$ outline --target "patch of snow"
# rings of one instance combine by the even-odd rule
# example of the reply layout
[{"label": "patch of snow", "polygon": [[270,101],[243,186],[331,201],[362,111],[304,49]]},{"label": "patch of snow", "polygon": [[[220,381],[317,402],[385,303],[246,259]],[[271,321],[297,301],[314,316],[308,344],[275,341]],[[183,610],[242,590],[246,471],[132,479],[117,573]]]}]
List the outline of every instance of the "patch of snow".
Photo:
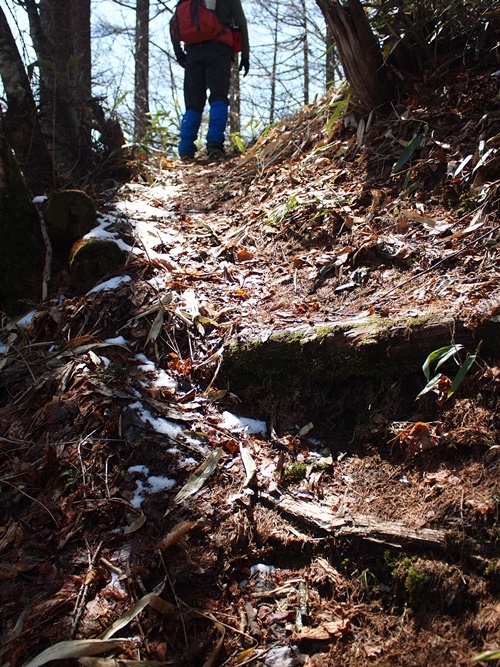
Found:
[{"label": "patch of snow", "polygon": [[115,219],[110,216],[104,216],[99,222],[98,226],[94,228],[83,237],[85,239],[89,239],[93,238],[97,239],[114,241],[119,248],[124,251],[129,252],[133,249],[121,239],[116,232],[111,232],[106,229]]},{"label": "patch of snow", "polygon": [[153,387],[154,386],[159,388],[164,387],[176,390],[178,385],[176,381],[165,371],[163,369],[159,369],[157,372],[158,375],[156,379],[153,383]]},{"label": "patch of snow", "polygon": [[7,346],[5,344],[1,343],[0,344],[0,354],[5,354],[7,349]]},{"label": "patch of snow", "polygon": [[243,499],[243,500],[254,495],[254,491],[248,488],[246,489],[240,493],[233,494],[229,496],[226,502],[228,504],[232,505],[238,500]]},{"label": "patch of snow", "polygon": [[264,663],[265,667],[297,667],[304,664],[304,660],[295,647],[285,646],[274,646],[267,652]]},{"label": "patch of snow", "polygon": [[161,476],[151,476],[147,479],[147,483],[151,490],[151,493],[156,493],[160,491],[172,488],[175,484],[176,480]]},{"label": "patch of snow", "polygon": [[149,473],[149,469],[147,466],[143,465],[136,465],[128,468],[128,473],[131,474],[142,474],[146,475]]},{"label": "patch of snow", "polygon": [[144,354],[140,353],[136,355],[137,360],[141,362],[141,363],[138,367],[139,369],[148,372],[152,371],[151,372],[156,370],[156,367],[154,363],[147,358]]},{"label": "patch of snow", "polygon": [[268,576],[276,574],[276,570],[275,566],[259,563],[251,566],[250,570],[251,576],[260,575]]},{"label": "patch of snow", "polygon": [[111,360],[105,356],[99,355],[103,363],[105,368],[108,368],[111,363]]},{"label": "patch of snow", "polygon": [[[136,486],[133,497],[130,501],[131,505],[136,508],[140,507],[147,496],[165,490],[170,489],[176,484],[176,480],[170,478],[159,476],[151,476],[143,481],[141,480],[136,480]],[[129,472],[134,472],[138,474],[146,474],[150,471],[146,466],[136,465],[129,468]]]},{"label": "patch of snow", "polygon": [[158,433],[163,434],[174,439],[181,435],[183,430],[181,426],[163,418],[155,418],[149,411],[144,408],[140,402],[136,402],[130,405],[130,408],[137,412],[140,418],[144,423],[148,424]]},{"label": "patch of snow", "polygon": [[144,218],[157,217],[157,218],[162,217],[166,218],[168,217],[172,217],[173,213],[151,205],[139,199],[135,200],[126,200],[115,203],[116,209],[129,215],[132,214],[137,214]]},{"label": "patch of snow", "polygon": [[222,414],[223,418],[222,427],[226,428],[232,432],[244,432],[247,434],[261,434],[265,435],[267,431],[267,426],[265,422],[249,418],[236,416],[228,411],[224,411]]},{"label": "patch of snow", "polygon": [[103,291],[110,290],[114,290],[122,284],[126,283],[132,280],[130,276],[125,275],[112,278],[98,285],[89,291],[87,295],[98,292]]},{"label": "patch of snow", "polygon": [[152,386],[159,388],[164,387],[176,390],[178,385],[176,381],[165,371],[156,367],[155,362],[150,361],[144,354],[140,353],[136,355],[136,359],[141,362],[138,368],[145,372],[155,372],[157,377],[151,382]]},{"label": "patch of snow", "polygon": [[46,196],[40,195],[42,196],[35,196],[32,201],[33,204],[35,205],[44,203],[49,198]]},{"label": "patch of snow", "polygon": [[128,343],[127,342],[123,336],[116,336],[118,337],[106,339],[104,342],[111,345],[125,345]]}]

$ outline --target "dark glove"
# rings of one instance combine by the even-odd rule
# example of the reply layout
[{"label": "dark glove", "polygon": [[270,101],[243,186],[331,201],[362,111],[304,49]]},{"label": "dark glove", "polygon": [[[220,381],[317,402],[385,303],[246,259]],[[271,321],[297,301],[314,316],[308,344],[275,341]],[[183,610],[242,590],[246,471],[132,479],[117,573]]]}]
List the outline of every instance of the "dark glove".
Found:
[{"label": "dark glove", "polygon": [[239,67],[239,71],[245,70],[243,75],[245,78],[249,71],[250,67],[249,59],[242,56]]},{"label": "dark glove", "polygon": [[175,56],[177,61],[180,66],[184,68],[186,64],[187,54],[180,48],[175,50]]}]

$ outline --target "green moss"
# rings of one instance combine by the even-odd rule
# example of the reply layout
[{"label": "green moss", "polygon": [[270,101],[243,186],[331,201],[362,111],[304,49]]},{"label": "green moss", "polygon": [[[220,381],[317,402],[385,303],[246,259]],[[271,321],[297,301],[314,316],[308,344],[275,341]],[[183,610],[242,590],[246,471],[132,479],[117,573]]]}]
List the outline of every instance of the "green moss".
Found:
[{"label": "green moss", "polygon": [[124,254],[113,241],[93,238],[79,241],[73,246],[70,257],[70,265],[72,281],[72,286],[75,292],[80,294],[86,292],[97,284],[103,277],[119,268],[123,262]]},{"label": "green moss", "polygon": [[293,462],[290,466],[285,467],[282,471],[281,476],[284,481],[296,481],[305,479],[308,467],[306,463]]},{"label": "green moss", "polygon": [[406,330],[412,331],[412,330],[420,328],[427,325],[431,323],[438,323],[441,318],[436,314],[426,314],[426,315],[411,317],[406,320]]},{"label": "green moss", "polygon": [[284,468],[281,472],[281,477],[282,481],[299,481],[305,479],[307,475],[307,471],[310,470],[316,471],[327,470],[331,468],[331,464],[327,462],[315,462],[311,463],[303,462],[294,462]]},{"label": "green moss", "polygon": [[415,610],[419,609],[422,605],[426,597],[431,582],[427,573],[420,571],[415,566],[410,566],[407,571],[405,580],[404,581],[404,588],[407,595],[409,606]]},{"label": "green moss", "polygon": [[66,190],[53,193],[42,208],[46,219],[50,238],[55,244],[69,246],[89,232],[96,224],[96,212],[94,202],[85,192],[77,190]]}]

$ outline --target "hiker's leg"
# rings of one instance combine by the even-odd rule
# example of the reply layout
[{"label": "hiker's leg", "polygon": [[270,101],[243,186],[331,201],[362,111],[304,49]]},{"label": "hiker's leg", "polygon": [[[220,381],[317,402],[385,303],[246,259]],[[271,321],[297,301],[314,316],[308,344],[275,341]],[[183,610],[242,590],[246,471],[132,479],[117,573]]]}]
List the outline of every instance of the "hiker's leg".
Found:
[{"label": "hiker's leg", "polygon": [[187,109],[182,119],[180,129],[180,140],[178,148],[179,156],[182,158],[194,157],[196,150],[196,145],[195,143],[201,123],[202,113],[193,109]]},{"label": "hiker's leg", "polygon": [[196,141],[201,122],[203,109],[206,101],[206,88],[205,67],[203,61],[200,61],[198,45],[193,45],[187,48],[187,58],[185,68],[184,85],[185,113],[182,120],[180,130],[179,157],[193,157],[196,152],[195,140]]},{"label": "hiker's leg", "polygon": [[207,136],[207,149],[208,153],[215,151],[223,151],[225,129],[227,124],[229,100],[228,101],[231,70],[232,51],[229,46],[220,42],[210,42],[210,58],[207,67],[207,85],[210,91],[209,103],[210,109],[209,126]]},{"label": "hiker's leg", "polygon": [[215,152],[224,152],[224,146],[225,130],[228,117],[228,103],[221,100],[215,100],[210,103],[210,107],[209,126],[207,134],[207,151],[209,154]]}]

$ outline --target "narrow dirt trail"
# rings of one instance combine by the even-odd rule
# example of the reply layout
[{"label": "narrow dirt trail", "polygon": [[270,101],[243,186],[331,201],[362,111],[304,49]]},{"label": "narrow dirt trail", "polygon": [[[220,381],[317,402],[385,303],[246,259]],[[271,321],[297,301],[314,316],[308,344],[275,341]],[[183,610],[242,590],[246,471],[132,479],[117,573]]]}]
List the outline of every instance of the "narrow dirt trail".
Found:
[{"label": "narrow dirt trail", "polygon": [[[414,402],[426,378],[404,366],[386,376],[349,374],[324,386],[297,378],[293,356],[288,387],[274,387],[255,371],[237,392],[224,369],[232,342],[266,341],[282,330],[377,317],[382,322],[411,321],[414,327],[439,314],[473,327],[498,318],[498,219],[489,197],[458,216],[443,204],[450,184],[442,174],[413,198],[401,195],[401,182],[380,176],[382,148],[369,164],[355,129],[339,128],[326,144],[323,112],[308,110],[293,128],[280,126],[244,158],[213,165],[163,162],[143,166],[144,176],[100,203],[98,235],[115,238],[129,254],[123,270],[86,295],[61,298],[40,306],[28,325],[11,324],[2,334],[2,351],[0,576],[2,661],[14,667],[30,663],[41,651],[60,642],[92,641],[62,645],[67,660],[103,667],[128,659],[129,664],[299,666],[464,665],[481,650],[499,648],[498,478],[499,390],[498,356],[480,356],[454,397],[444,401],[448,385]],[[387,138],[391,166],[397,159],[402,144]],[[429,154],[416,167],[427,175]],[[458,367],[442,367],[452,379]]]}]

